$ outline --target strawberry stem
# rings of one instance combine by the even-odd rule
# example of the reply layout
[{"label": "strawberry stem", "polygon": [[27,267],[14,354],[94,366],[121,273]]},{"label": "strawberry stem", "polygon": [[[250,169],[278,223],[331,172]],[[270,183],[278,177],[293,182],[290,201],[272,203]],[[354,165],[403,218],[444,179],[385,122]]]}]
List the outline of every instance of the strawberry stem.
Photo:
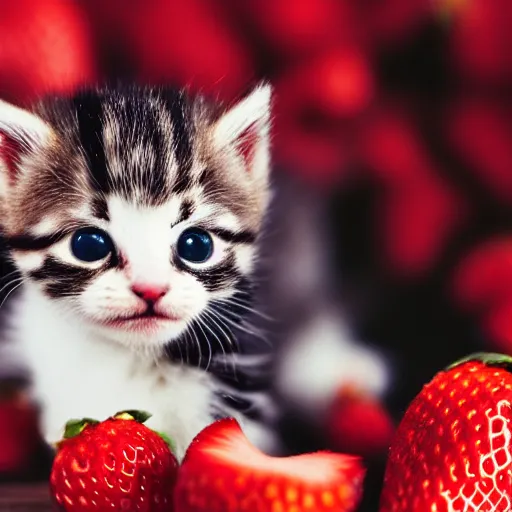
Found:
[{"label": "strawberry stem", "polygon": [[478,361],[476,362],[481,362],[487,366],[498,367],[512,368],[512,356],[496,353],[492,353],[478,352],[469,355],[453,363],[446,368],[445,371],[448,371],[467,362]]},{"label": "strawberry stem", "polygon": [[83,430],[89,425],[94,425],[100,423],[97,420],[89,418],[84,418],[82,419],[75,419],[69,420],[66,424],[64,432],[64,439],[69,439],[77,436],[82,433]]},{"label": "strawberry stem", "polygon": [[152,415],[146,411],[130,410],[125,410],[127,411],[122,411],[115,414],[114,417],[115,419],[130,420],[134,420],[140,423],[145,423]]}]

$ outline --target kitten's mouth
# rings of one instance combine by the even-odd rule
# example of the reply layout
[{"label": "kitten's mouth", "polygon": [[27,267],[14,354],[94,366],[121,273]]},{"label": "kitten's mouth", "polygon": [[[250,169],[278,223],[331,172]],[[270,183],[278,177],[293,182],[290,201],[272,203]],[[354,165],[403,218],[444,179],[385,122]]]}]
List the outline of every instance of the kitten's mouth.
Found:
[{"label": "kitten's mouth", "polygon": [[132,327],[136,328],[153,327],[163,322],[175,322],[180,319],[176,317],[162,314],[154,311],[153,308],[149,308],[143,313],[133,315],[126,317],[118,317],[107,322],[107,325],[111,327],[123,327],[128,328]]}]

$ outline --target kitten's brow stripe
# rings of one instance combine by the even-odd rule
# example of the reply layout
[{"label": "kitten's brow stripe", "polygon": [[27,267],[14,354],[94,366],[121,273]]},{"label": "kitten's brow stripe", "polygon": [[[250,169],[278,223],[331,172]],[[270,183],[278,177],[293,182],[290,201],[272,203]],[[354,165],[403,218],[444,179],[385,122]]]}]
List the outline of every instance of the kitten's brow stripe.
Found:
[{"label": "kitten's brow stripe", "polygon": [[183,263],[179,257],[175,257],[175,264],[179,269],[187,272],[195,276],[197,280],[202,283],[206,290],[212,292],[233,286],[240,281],[242,277],[236,266],[234,255],[230,254],[222,263],[206,269],[198,269],[192,268]]},{"label": "kitten's brow stripe", "polygon": [[256,236],[253,232],[247,231],[240,231],[236,232],[229,230],[221,228],[211,228],[209,231],[223,240],[230,243],[239,244],[253,244],[256,240]]},{"label": "kitten's brow stripe", "polygon": [[98,274],[99,270],[87,269],[70,265],[60,261],[49,255],[44,261],[41,267],[33,271],[29,274],[32,279],[46,283],[43,290],[52,298],[59,298],[71,295],[77,295],[83,292],[86,287]]},{"label": "kitten's brow stripe", "polygon": [[103,138],[104,118],[102,101],[100,97],[91,92],[77,95],[73,100],[78,122],[78,130],[79,140],[84,150],[88,163],[92,188],[106,195],[110,192],[110,186],[106,155],[103,143]]},{"label": "kitten's brow stripe", "polygon": [[177,220],[172,225],[176,225],[189,219],[193,213],[194,209],[194,206],[191,200],[184,200],[180,206],[180,211]]},{"label": "kitten's brow stripe", "polygon": [[95,217],[102,220],[109,221],[110,219],[109,210],[108,206],[107,201],[103,196],[98,196],[100,197],[95,197],[92,201],[91,206],[92,212]]},{"label": "kitten's brow stripe", "polygon": [[193,157],[193,147],[192,142],[193,132],[191,124],[188,119],[191,114],[191,109],[182,92],[177,90],[166,90],[163,96],[164,103],[170,114],[172,126],[173,144],[177,162],[178,171],[173,188],[173,193],[181,193],[189,189],[192,185],[192,177],[190,173]]},{"label": "kitten's brow stripe", "polygon": [[47,235],[38,236],[36,235],[24,234],[16,235],[5,238],[5,242],[11,249],[19,251],[34,251],[43,250],[48,248],[63,239],[69,233],[66,231],[60,231]]}]

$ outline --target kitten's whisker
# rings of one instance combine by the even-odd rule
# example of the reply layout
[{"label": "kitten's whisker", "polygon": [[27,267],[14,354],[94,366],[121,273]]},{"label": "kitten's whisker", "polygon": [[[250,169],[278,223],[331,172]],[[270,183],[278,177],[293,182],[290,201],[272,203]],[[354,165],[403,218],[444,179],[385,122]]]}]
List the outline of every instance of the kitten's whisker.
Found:
[{"label": "kitten's whisker", "polygon": [[222,318],[226,322],[227,322],[235,328],[252,336],[254,336],[264,342],[267,346],[272,347],[272,345],[269,340],[265,338],[263,334],[255,330],[251,330],[243,325],[243,323],[237,324],[232,320],[223,315],[218,311],[215,310],[214,312],[218,319]]},{"label": "kitten's whisker", "polygon": [[[227,365],[228,361],[228,355],[225,348],[224,349],[224,344],[221,339],[217,336],[208,324],[205,319],[200,319],[203,323],[212,334],[215,339],[219,345],[219,346],[222,351],[224,363],[224,371],[227,372],[229,367]],[[219,327],[215,320],[208,315],[206,309],[203,313],[207,314],[208,318],[213,322],[213,324]],[[233,374],[236,378],[236,367],[233,361],[232,363],[233,370]],[[232,344],[231,339],[227,338],[230,345]],[[226,335],[222,329],[220,329],[222,333],[226,336]]]},{"label": "kitten's whisker", "polygon": [[[230,360],[233,374],[236,378],[237,372],[237,368],[234,360],[232,356],[233,352],[231,350],[230,354],[226,354],[226,352],[223,348],[223,355],[222,359],[224,360],[225,371],[227,371],[227,367],[228,359]],[[238,350],[238,346],[237,342],[232,333],[231,329],[226,324],[222,322],[222,323],[228,330],[231,334],[231,338],[228,339],[229,344],[235,347],[235,350]],[[223,332],[224,332],[218,323],[213,316],[210,316],[210,320]]]},{"label": "kitten's whisker", "polygon": [[182,366],[184,362],[182,349],[181,344],[180,342],[177,342],[177,347],[179,351],[180,355],[180,364],[182,364]]},{"label": "kitten's whisker", "polygon": [[15,286],[14,287],[14,288],[10,290],[6,296],[2,301],[0,305],[0,311],[5,304],[10,296],[24,283],[22,282],[21,282]]},{"label": "kitten's whisker", "polygon": [[0,288],[0,296],[4,291],[4,290],[10,287],[11,285],[16,284],[16,285],[19,284],[19,285],[23,284],[24,280],[24,278],[22,277],[17,277],[19,278],[14,278]]},{"label": "kitten's whisker", "polygon": [[188,340],[190,337],[190,331],[188,328],[186,332],[187,339],[185,345],[185,349],[186,359],[187,365],[190,365],[190,358],[189,353]]},{"label": "kitten's whisker", "polygon": [[201,331],[208,345],[209,351],[209,356],[207,364],[205,371],[208,371],[209,368],[212,360],[213,352],[210,342],[207,336],[202,327],[202,324],[200,316],[197,320],[197,324]]},{"label": "kitten's whisker", "polygon": [[249,290],[241,289],[236,289],[233,294],[227,297],[219,297],[222,299],[238,299],[244,301],[244,303],[251,304],[253,301],[253,293],[254,295],[253,289]]},{"label": "kitten's whisker", "polygon": [[228,342],[229,345],[237,347],[236,341],[234,338],[233,333],[231,329],[227,324],[223,323],[224,327],[228,330],[227,334],[219,323],[215,321],[216,317],[215,312],[211,308],[207,307],[204,311],[204,313],[222,333]]},{"label": "kitten's whisker", "polygon": [[[208,320],[212,322],[213,326],[218,329],[223,336],[229,346],[235,346],[233,340],[234,338],[231,329],[227,326],[227,332],[216,322],[209,309],[210,308],[206,308],[203,312],[206,318],[203,319],[204,324],[211,330],[211,326],[208,324]],[[222,339],[217,335],[215,335],[216,339],[218,342],[225,356],[226,353]]]},{"label": "kitten's whisker", "polygon": [[[208,330],[219,345],[223,353],[226,354],[224,346],[222,342],[222,341],[211,327],[206,321],[207,320],[203,318],[198,316],[197,321],[202,325]],[[209,345],[211,351],[211,345],[210,345],[208,337],[204,331],[203,332],[206,340]],[[203,314],[207,314],[206,309],[205,311],[204,309]]]},{"label": "kitten's whisker", "polygon": [[[191,332],[195,340],[196,344],[198,348],[199,356],[197,364],[198,369],[199,368],[203,357],[202,352],[201,345],[198,337],[197,334],[194,329],[191,329]],[[209,347],[210,349],[210,358],[211,356],[211,347]]]},{"label": "kitten's whisker", "polygon": [[11,279],[23,278],[24,277],[22,273],[21,275],[21,272],[17,270],[10,272],[2,277],[0,280],[0,282]]},{"label": "kitten's whisker", "polygon": [[[0,289],[0,296],[3,296],[2,295],[6,289],[8,290],[3,300],[1,307],[3,304],[7,299],[7,297],[23,284],[25,282],[23,278],[18,278],[11,281],[10,281],[6,284]],[[12,286],[11,290],[9,287]]]},{"label": "kitten's whisker", "polygon": [[[208,308],[205,312],[207,316],[212,322],[222,333],[231,347],[238,349],[238,342],[230,326],[224,322],[217,316],[213,310]],[[217,321],[219,319],[220,323]]]},{"label": "kitten's whisker", "polygon": [[1,278],[0,279],[0,283],[5,280],[7,280],[13,276],[19,275],[17,276],[22,277],[19,271],[20,270],[14,270],[5,275]]},{"label": "kitten's whisker", "polygon": [[212,302],[217,302],[235,306],[240,308],[250,313],[252,313],[267,321],[271,322],[275,322],[276,320],[265,313],[261,312],[250,306],[238,301],[236,298],[215,298]]}]

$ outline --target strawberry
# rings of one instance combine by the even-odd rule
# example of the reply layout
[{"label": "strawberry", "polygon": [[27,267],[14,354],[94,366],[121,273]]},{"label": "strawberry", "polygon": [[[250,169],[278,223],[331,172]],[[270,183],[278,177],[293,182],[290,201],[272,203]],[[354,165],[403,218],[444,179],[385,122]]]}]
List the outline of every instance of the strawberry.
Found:
[{"label": "strawberry", "polygon": [[498,236],[479,243],[474,248],[470,249],[460,262],[457,267],[452,280],[452,293],[457,302],[468,312],[481,312],[504,302],[508,303],[511,299],[512,281],[512,240],[507,233],[502,236]]},{"label": "strawberry", "polygon": [[11,391],[6,384],[0,383],[0,475],[14,476],[27,472],[34,461],[41,438],[39,434],[37,412],[24,395],[17,391]]},{"label": "strawberry", "polygon": [[280,59],[280,64],[288,60],[299,61],[312,55],[317,54],[339,43],[353,42],[357,35],[357,21],[354,17],[354,9],[351,2],[344,0],[251,0],[243,2],[228,0],[229,9],[250,26],[264,45],[272,50],[272,55]]},{"label": "strawberry", "polygon": [[481,320],[481,324],[482,331],[488,336],[488,345],[496,349],[503,349],[504,352],[508,352],[512,346],[512,301],[509,296],[505,301],[496,303],[484,314]]},{"label": "strawberry", "polygon": [[454,102],[447,111],[445,126],[448,139],[454,150],[464,164],[485,189],[493,195],[493,200],[508,205],[512,199],[512,178],[509,171],[512,164],[512,151],[510,142],[512,137],[511,120],[512,114],[511,109],[500,102],[491,101],[473,97]]},{"label": "strawberry", "polygon": [[79,3],[66,0],[21,0],[14,2],[7,0],[0,0],[0,31],[1,35],[0,54],[0,98],[20,104],[29,104],[41,95],[48,93],[69,93],[81,86],[97,79],[90,31]]},{"label": "strawberry", "polygon": [[191,444],[180,469],[175,492],[175,512],[231,512],[246,511],[255,512],[314,511],[318,512],[335,510],[339,512],[353,511],[360,500],[365,471],[358,457],[324,452],[320,452],[283,458],[274,458],[261,452],[251,445],[234,419],[224,419],[216,422],[202,431]]},{"label": "strawberry", "polygon": [[510,86],[512,79],[512,62],[509,49],[511,42],[510,24],[512,20],[512,4],[507,0],[494,0],[490,2],[486,0],[439,0],[440,5],[453,4],[453,8],[445,7],[444,12],[448,11],[448,18],[451,22],[451,28],[452,38],[450,51],[452,55],[454,67],[460,71],[466,84],[470,81],[481,84],[485,83],[500,86]]},{"label": "strawberry", "polygon": [[105,44],[120,46],[135,69],[136,80],[143,83],[185,85],[193,91],[200,91],[228,101],[238,97],[255,78],[251,52],[227,18],[223,16],[218,2],[199,0],[155,0],[149,3],[144,0],[131,0],[129,10],[124,0],[88,0],[87,5],[88,13],[94,21],[101,41]]},{"label": "strawberry", "polygon": [[385,452],[389,447],[394,431],[393,421],[385,408],[380,401],[374,398],[349,389],[343,388],[335,397],[329,408],[326,421],[326,431],[329,447],[337,451],[365,456],[373,456]]},{"label": "strawberry", "polygon": [[510,471],[512,459],[511,432],[510,422],[512,418],[511,400],[512,378],[512,357],[499,354],[474,354],[440,372],[423,389],[409,407],[398,429],[390,450],[379,512],[477,512],[503,512],[512,510],[512,477]]},{"label": "strawberry", "polygon": [[384,46],[404,44],[428,23],[432,9],[431,0],[382,0],[378,2],[368,1],[358,2],[360,20],[365,29],[365,34],[376,51]]},{"label": "strawberry", "polygon": [[392,189],[383,194],[382,201],[378,206],[378,220],[384,243],[384,255],[391,270],[402,277],[410,278],[425,275],[442,254],[445,247],[457,227],[459,227],[465,215],[466,206],[456,190],[433,174],[430,179],[411,182],[408,186]]},{"label": "strawberry", "polygon": [[383,255],[392,271],[408,278],[423,275],[440,256],[447,242],[466,214],[464,201],[450,184],[438,177],[441,170],[431,157],[421,135],[415,126],[418,122],[415,115],[402,106],[394,104],[391,108],[387,107],[375,113],[366,126],[366,130],[361,131],[359,153],[380,187],[378,210],[378,230],[384,245]]},{"label": "strawberry", "polygon": [[67,512],[88,512],[92,510],[99,512],[116,510],[130,512],[172,512],[172,496],[178,465],[177,461],[163,437],[142,424],[151,416],[146,413],[132,411],[118,414],[102,422],[88,419],[68,422],[64,439],[59,445],[52,469],[50,480],[50,486],[54,499],[61,509]]},{"label": "strawberry", "polygon": [[313,110],[319,115],[323,115],[330,119],[350,118],[364,112],[373,97],[374,91],[374,79],[370,65],[365,55],[359,48],[351,46],[342,46],[325,51],[319,56],[292,68],[280,78],[280,88],[286,87],[288,94],[300,95],[302,106]]}]

